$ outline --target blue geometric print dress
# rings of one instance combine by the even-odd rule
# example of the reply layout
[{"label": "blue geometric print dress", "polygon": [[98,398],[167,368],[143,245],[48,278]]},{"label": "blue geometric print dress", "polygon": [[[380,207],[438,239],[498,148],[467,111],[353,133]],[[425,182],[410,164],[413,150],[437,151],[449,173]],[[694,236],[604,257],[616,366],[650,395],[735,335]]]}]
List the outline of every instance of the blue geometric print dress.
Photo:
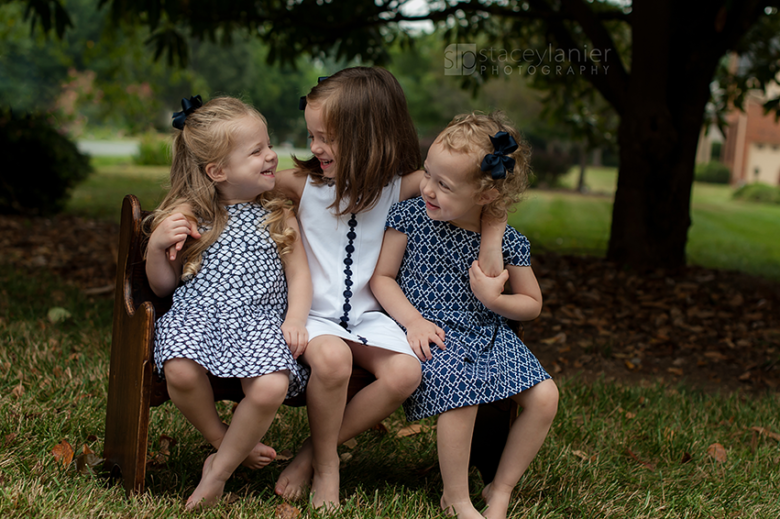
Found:
[{"label": "blue geometric print dress", "polygon": [[163,363],[174,358],[192,359],[216,377],[254,377],[289,369],[288,397],[296,395],[304,389],[309,375],[308,370],[294,359],[280,329],[287,309],[287,284],[277,247],[267,230],[261,223],[269,212],[258,203],[250,202],[226,206],[230,220],[222,234],[203,254],[202,266],[197,274],[175,290],[171,309],[156,321],[154,357],[156,366],[162,374]]},{"label": "blue geometric print dress", "polygon": [[[432,359],[422,363],[422,382],[404,404],[407,420],[414,421],[460,407],[497,401],[526,390],[550,377],[535,357],[509,327],[505,318],[489,310],[474,296],[469,283],[469,266],[478,258],[481,234],[463,229],[448,222],[434,221],[427,216],[422,198],[415,198],[393,205],[386,225],[407,235],[407,244],[397,280],[405,295],[422,316],[445,330],[445,351],[431,345]],[[513,228],[507,227],[502,246],[505,265],[530,266],[530,245],[527,239]]]}]

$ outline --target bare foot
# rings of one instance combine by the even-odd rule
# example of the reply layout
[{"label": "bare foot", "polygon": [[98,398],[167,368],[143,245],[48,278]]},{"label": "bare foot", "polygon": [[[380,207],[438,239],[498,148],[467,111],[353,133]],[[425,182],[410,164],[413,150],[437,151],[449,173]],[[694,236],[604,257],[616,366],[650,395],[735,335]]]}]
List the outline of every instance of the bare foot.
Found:
[{"label": "bare foot", "polygon": [[483,490],[482,496],[488,506],[484,516],[488,519],[506,519],[511,498],[511,492],[501,492],[493,489],[491,484],[487,484]]},{"label": "bare foot", "polygon": [[253,449],[247,457],[242,463],[243,466],[252,469],[260,469],[266,466],[276,458],[276,451],[271,447],[259,442]]},{"label": "bare foot", "polygon": [[440,502],[440,505],[446,516],[457,516],[458,519],[485,519],[474,507],[470,500],[451,502],[447,501],[443,495]]},{"label": "bare foot", "polygon": [[191,511],[210,507],[217,503],[223,492],[226,479],[219,478],[213,473],[212,469],[213,459],[217,454],[212,454],[205,460],[203,468],[201,480],[193,493],[188,499],[185,506],[187,511]]},{"label": "bare foot", "polygon": [[283,471],[280,475],[275,487],[275,493],[287,500],[297,500],[302,497],[312,481],[313,470],[312,465],[313,455],[313,451],[310,437],[303,444],[300,450],[288,466]]},{"label": "bare foot", "polygon": [[336,510],[340,507],[339,498],[339,488],[340,478],[338,464],[337,462],[334,470],[328,469],[321,471],[314,470],[314,473],[312,481],[311,502],[314,508],[330,511]]}]

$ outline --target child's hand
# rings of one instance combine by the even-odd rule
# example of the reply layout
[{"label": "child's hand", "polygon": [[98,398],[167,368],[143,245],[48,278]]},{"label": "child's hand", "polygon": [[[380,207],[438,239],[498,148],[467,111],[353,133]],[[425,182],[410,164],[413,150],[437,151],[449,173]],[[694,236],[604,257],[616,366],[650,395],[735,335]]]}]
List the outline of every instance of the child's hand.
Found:
[{"label": "child's hand", "polygon": [[496,277],[487,276],[484,271],[480,268],[480,262],[474,261],[469,271],[469,278],[472,291],[479,301],[483,303],[486,307],[490,309],[495,301],[501,296],[506,282],[509,278],[509,272],[505,269]]},{"label": "child's hand", "polygon": [[433,342],[442,350],[446,349],[444,344],[445,332],[439,327],[425,319],[421,318],[412,322],[407,328],[407,339],[412,349],[421,361],[430,360],[432,357],[429,344]]},{"label": "child's hand", "polygon": [[282,332],[294,359],[297,359],[300,355],[304,353],[308,343],[308,333],[306,329],[305,322],[297,319],[286,319],[281,326]]},{"label": "child's hand", "polygon": [[171,261],[176,259],[177,252],[181,250],[188,236],[198,239],[201,236],[197,229],[197,226],[184,215],[180,213],[175,213],[168,217],[155,229],[150,238],[148,247],[149,251],[158,252],[164,252],[166,257]]}]

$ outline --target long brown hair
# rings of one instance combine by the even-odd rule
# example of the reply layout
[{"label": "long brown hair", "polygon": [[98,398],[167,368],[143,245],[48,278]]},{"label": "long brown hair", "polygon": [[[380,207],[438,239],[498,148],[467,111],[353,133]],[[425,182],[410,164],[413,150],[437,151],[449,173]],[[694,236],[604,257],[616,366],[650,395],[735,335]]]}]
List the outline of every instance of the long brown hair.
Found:
[{"label": "long brown hair", "polygon": [[[419,169],[422,161],[417,134],[409,113],[403,89],[391,73],[381,68],[354,67],[342,70],[314,86],[306,98],[306,103],[322,107],[324,124],[336,146],[336,199],[332,205],[339,215],[360,212],[371,208],[378,200],[382,191],[396,175],[402,176]],[[324,182],[319,162],[316,157],[305,161],[293,158],[300,171],[311,176],[318,183]]]},{"label": "long brown hair", "polygon": [[[224,230],[228,220],[228,215],[214,181],[206,174],[206,165],[215,164],[221,168],[226,166],[229,155],[233,148],[238,130],[243,126],[245,117],[253,117],[266,124],[266,120],[257,110],[237,99],[229,97],[214,98],[187,116],[183,129],[174,136],[172,164],[170,174],[170,189],[160,205],[148,218],[151,223],[150,233],[178,207],[186,205],[192,210],[200,225],[207,227],[199,240],[188,240],[184,251],[183,280],[193,276],[200,270],[203,252],[216,241]],[[289,252],[296,237],[295,232],[286,225],[285,209],[287,200],[272,197],[271,192],[264,192],[256,200],[271,212],[262,223],[268,229],[282,256]]]},{"label": "long brown hair", "polygon": [[[482,210],[496,217],[500,217],[507,210],[511,211],[516,203],[520,201],[522,194],[528,186],[528,179],[530,172],[530,161],[531,149],[510,120],[500,110],[487,114],[476,111],[468,114],[457,115],[453,119],[437,138],[435,142],[440,142],[446,149],[468,154],[472,161],[472,179],[476,182],[476,195],[494,188],[500,195]],[[509,155],[516,160],[513,171],[507,174],[506,178],[494,180],[489,173],[483,172],[480,167],[483,158],[495,150],[490,138],[500,131],[504,131],[510,134],[518,144],[518,149]]]}]

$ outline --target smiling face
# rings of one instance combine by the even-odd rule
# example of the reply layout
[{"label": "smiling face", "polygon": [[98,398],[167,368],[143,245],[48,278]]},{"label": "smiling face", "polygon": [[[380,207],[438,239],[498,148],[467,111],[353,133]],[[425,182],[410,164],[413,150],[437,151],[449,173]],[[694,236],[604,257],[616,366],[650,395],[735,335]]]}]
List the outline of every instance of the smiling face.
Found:
[{"label": "smiling face", "polygon": [[327,178],[335,178],[336,156],[336,146],[326,128],[323,114],[322,105],[309,103],[305,109],[304,116],[306,121],[308,134],[310,141],[310,149],[313,155],[319,160],[323,175]]},{"label": "smiling face", "polygon": [[263,121],[255,117],[248,116],[239,122],[239,129],[236,133],[234,144],[224,166],[220,168],[214,164],[209,164],[206,169],[210,177],[217,182],[216,187],[226,205],[252,201],[264,192],[272,190],[275,184],[275,173],[278,162],[276,153],[273,151],[267,129]]},{"label": "smiling face", "polygon": [[446,221],[468,230],[477,231],[481,229],[481,214],[483,205],[489,201],[487,195],[477,195],[477,184],[473,178],[474,158],[468,153],[457,152],[447,148],[438,139],[431,147],[424,165],[425,171],[419,188],[426,205],[426,213],[433,220]]}]

